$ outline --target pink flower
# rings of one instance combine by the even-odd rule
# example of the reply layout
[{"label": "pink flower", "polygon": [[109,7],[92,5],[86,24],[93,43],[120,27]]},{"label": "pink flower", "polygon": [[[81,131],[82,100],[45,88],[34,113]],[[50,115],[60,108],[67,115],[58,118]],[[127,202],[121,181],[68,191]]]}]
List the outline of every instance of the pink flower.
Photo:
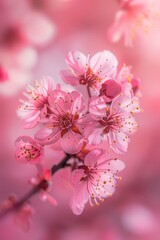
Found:
[{"label": "pink flower", "polygon": [[75,190],[71,200],[71,206],[73,213],[77,215],[81,214],[84,208],[85,204],[89,201],[90,205],[94,207],[94,204],[99,205],[99,201],[103,201],[107,197],[111,196],[114,193],[116,184],[116,179],[120,178],[114,175],[114,174],[118,172],[123,170],[125,166],[121,160],[115,159],[106,159],[106,155],[104,150],[98,149],[94,149],[87,154],[84,160],[84,165],[79,166],[79,168],[73,171],[71,178],[71,182],[75,188]]},{"label": "pink flower", "polygon": [[116,14],[114,23],[111,28],[110,31],[110,36],[113,42],[118,42],[122,37],[126,46],[132,46],[132,41],[135,37],[138,31],[142,29],[145,32],[147,32],[149,27],[151,27],[155,21],[156,17],[158,17],[158,15],[155,9],[153,9],[153,5],[152,1],[148,0],[122,0],[121,3],[121,8]]},{"label": "pink flower", "polygon": [[89,111],[90,115],[94,122],[88,126],[86,130],[86,134],[88,137],[89,143],[95,145],[99,144],[104,141],[107,141],[114,152],[119,153],[124,153],[127,151],[129,139],[129,136],[136,131],[138,126],[134,118],[134,113],[140,111],[137,98],[133,98],[124,95],[120,95],[112,101],[111,105],[107,105],[103,97],[92,97],[90,101],[89,107]]},{"label": "pink flower", "polygon": [[8,75],[6,70],[0,65],[0,85],[2,81],[3,82],[4,82],[8,80]]},{"label": "pink flower", "polygon": [[[31,219],[34,213],[34,209],[33,208],[30,204],[31,203],[25,202],[21,207],[16,209],[15,214],[14,212],[13,220],[16,226],[21,228],[22,230],[27,231],[29,230],[31,223]],[[16,203],[17,201],[17,197],[14,195],[12,195],[2,203],[0,207],[3,212],[4,209],[4,211],[8,209],[13,207]]]},{"label": "pink flower", "polygon": [[124,65],[120,70],[118,74],[117,75],[117,81],[118,81],[122,84],[123,88],[123,92],[127,95],[131,95],[130,94],[133,96],[141,97],[142,95],[141,91],[140,90],[140,80],[133,75],[131,71],[131,66],[128,66]]},{"label": "pink flower", "polygon": [[36,164],[40,162],[44,155],[44,150],[42,146],[35,141],[35,140],[30,137],[26,136],[20,136],[16,141],[16,151],[15,155],[18,162],[25,163]]},{"label": "pink flower", "polygon": [[34,137],[42,144],[51,144],[56,142],[60,139],[61,146],[64,151],[68,153],[73,154],[79,152],[82,146],[83,142],[83,126],[82,128],[83,118],[82,120],[84,108],[85,107],[83,98],[79,92],[75,91],[70,93],[66,93],[61,90],[54,90],[50,95],[49,100],[51,115],[45,128],[41,129]]},{"label": "pink flower", "polygon": [[25,203],[16,213],[14,217],[14,223],[23,230],[26,231],[28,231],[30,228],[31,223],[31,219],[34,213],[34,210],[29,203]]},{"label": "pink flower", "polygon": [[78,51],[69,52],[66,58],[66,62],[70,70],[61,70],[60,75],[65,82],[75,86],[79,84],[96,89],[99,89],[101,83],[108,79],[113,78],[116,76],[117,67],[118,63],[116,57],[109,51],[104,50],[106,51],[99,52],[94,55],[94,56],[90,58],[90,53],[86,56],[82,53]]},{"label": "pink flower", "polygon": [[100,90],[100,96],[103,96],[105,100],[105,101],[109,103],[110,102],[117,96],[122,92],[122,88],[121,84],[117,82],[117,81],[113,79],[110,79],[106,81],[102,84],[102,86]]},{"label": "pink flower", "polygon": [[40,120],[49,115],[48,102],[48,97],[50,93],[53,89],[53,79],[49,78],[44,78],[40,81],[38,82],[37,80],[35,88],[31,86],[28,86],[27,93],[23,94],[27,97],[26,98],[25,100],[21,100],[22,104],[19,108],[18,111],[18,116],[22,118],[24,123],[24,127],[27,128],[32,128],[36,126],[40,121]]},{"label": "pink flower", "polygon": [[48,200],[52,205],[56,206],[57,204],[57,202],[54,197],[50,195],[49,192],[51,191],[52,183],[52,175],[50,170],[45,168],[41,165],[39,164],[38,166],[37,164],[38,174],[36,177],[31,178],[30,182],[33,186],[37,186],[38,185],[43,181],[45,181],[44,184],[44,186],[42,190],[41,188],[40,194],[40,198],[43,202],[44,201]]}]

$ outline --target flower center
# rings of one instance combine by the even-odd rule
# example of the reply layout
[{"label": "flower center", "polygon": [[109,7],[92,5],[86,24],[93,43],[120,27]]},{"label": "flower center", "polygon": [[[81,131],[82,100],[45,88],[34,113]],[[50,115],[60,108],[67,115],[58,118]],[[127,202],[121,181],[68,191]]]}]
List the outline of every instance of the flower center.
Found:
[{"label": "flower center", "polygon": [[86,72],[86,73],[85,77],[84,75],[80,77],[79,82],[81,85],[85,85],[90,87],[95,88],[97,84],[97,82],[101,82],[102,79],[95,74],[94,73],[89,67]]},{"label": "flower center", "polygon": [[35,105],[38,110],[41,110],[44,106],[44,105],[48,103],[48,101],[47,97],[46,97],[42,95],[36,94],[33,99],[34,99]]},{"label": "flower center", "polygon": [[108,110],[106,113],[106,116],[102,118],[99,122],[104,128],[103,130],[103,134],[107,134],[110,130],[118,130],[120,126],[122,119],[121,117],[115,114],[112,114],[108,113]]},{"label": "flower center", "polygon": [[73,124],[73,120],[71,115],[68,113],[64,114],[66,115],[61,116],[59,120],[60,126],[62,129],[70,128]]},{"label": "flower center", "polygon": [[22,148],[21,146],[21,151],[19,156],[18,157],[18,158],[23,157],[28,161],[30,161],[30,160],[35,158],[39,156],[39,151],[41,151],[34,146],[29,144],[25,144]]}]

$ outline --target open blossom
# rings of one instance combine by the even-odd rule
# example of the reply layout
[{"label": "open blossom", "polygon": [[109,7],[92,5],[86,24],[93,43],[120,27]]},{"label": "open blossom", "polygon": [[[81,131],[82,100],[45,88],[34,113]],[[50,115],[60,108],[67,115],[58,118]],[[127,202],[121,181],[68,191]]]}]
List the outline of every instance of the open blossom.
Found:
[{"label": "open blossom", "polygon": [[20,136],[16,141],[16,151],[15,156],[18,161],[22,163],[26,163],[35,164],[39,163],[42,159],[44,155],[44,150],[42,146],[33,139],[31,137],[25,136]]},{"label": "open blossom", "polygon": [[142,95],[141,91],[140,90],[140,79],[139,79],[132,74],[131,70],[131,66],[128,66],[124,65],[120,70],[118,73],[116,78],[119,83],[121,83],[123,90],[123,91],[126,95],[131,94],[132,96],[141,97]]},{"label": "open blossom", "polygon": [[71,85],[75,86],[79,84],[99,90],[100,86],[105,80],[113,78],[116,76],[117,68],[118,63],[116,57],[109,51],[104,50],[106,51],[99,52],[94,55],[94,56],[90,57],[90,53],[86,56],[82,53],[78,51],[69,52],[66,58],[66,62],[70,70],[62,70],[60,73],[61,78],[67,83],[71,84]]},{"label": "open blossom", "polygon": [[77,215],[81,214],[86,204],[89,200],[90,205],[94,207],[94,204],[99,205],[99,201],[103,201],[103,199],[110,196],[114,193],[116,184],[116,179],[119,179],[119,177],[115,176],[116,173],[123,170],[125,166],[121,160],[115,159],[111,159],[107,160],[106,155],[104,150],[98,149],[94,149],[87,154],[84,160],[84,165],[79,166],[79,168],[73,171],[71,178],[71,182],[75,188],[74,193],[71,200],[71,206],[73,213]]},{"label": "open blossom", "polygon": [[18,116],[23,120],[25,129],[26,128],[32,128],[38,124],[41,119],[42,118],[47,117],[48,113],[49,115],[48,101],[48,97],[50,93],[53,89],[53,79],[52,79],[48,77],[46,78],[44,78],[40,81],[38,82],[37,80],[35,88],[29,85],[26,93],[24,93],[24,94],[26,98],[25,100],[20,100],[22,101],[22,105],[19,107],[18,112]]},{"label": "open blossom", "polygon": [[83,142],[83,125],[82,127],[83,117],[84,107],[85,107],[83,98],[81,94],[76,91],[70,93],[66,93],[61,90],[55,90],[50,94],[49,99],[48,98],[51,112],[50,117],[48,120],[49,121],[44,128],[43,128],[36,133],[35,138],[42,144],[51,144],[56,142],[60,139],[61,146],[64,151],[72,154],[76,153],[81,149]]},{"label": "open blossom", "polygon": [[91,98],[89,106],[89,111],[90,115],[93,120],[92,124],[89,125],[86,129],[86,134],[88,137],[89,143],[95,145],[99,144],[104,141],[108,142],[110,147],[117,153],[124,153],[127,151],[129,139],[129,136],[136,131],[138,126],[134,118],[134,113],[140,111],[137,98],[132,98],[128,96],[123,95],[119,95],[112,101],[111,105],[107,104],[106,103],[103,97],[98,97],[96,96]]},{"label": "open blossom", "polygon": [[40,198],[43,202],[44,201],[48,200],[52,205],[56,206],[57,204],[57,202],[53,196],[51,196],[49,192],[51,191],[52,183],[52,177],[51,170],[44,168],[42,165],[38,164],[37,167],[38,173],[36,177],[31,178],[30,183],[34,186],[36,186],[40,184],[41,182],[42,184],[42,186],[40,192]]},{"label": "open blossom", "polygon": [[110,36],[112,40],[112,41],[116,42],[120,40],[122,38],[124,41],[126,46],[132,46],[132,41],[135,37],[138,31],[141,29],[145,32],[146,30],[147,32],[149,27],[153,26],[154,23],[158,15],[157,11],[153,8],[153,1],[147,0],[122,0],[121,3],[121,8],[116,14],[114,23],[111,28],[110,31]]}]

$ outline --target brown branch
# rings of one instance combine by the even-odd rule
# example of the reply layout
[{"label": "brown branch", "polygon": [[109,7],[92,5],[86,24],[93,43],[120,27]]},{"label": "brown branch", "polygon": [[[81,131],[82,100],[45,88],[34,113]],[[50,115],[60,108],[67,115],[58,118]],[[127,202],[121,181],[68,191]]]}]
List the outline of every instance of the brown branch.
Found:
[{"label": "brown branch", "polygon": [[[12,206],[11,207],[1,211],[0,214],[0,220],[7,215],[12,212],[17,210],[18,209],[28,200],[34,195],[40,191],[41,190],[46,190],[48,187],[48,183],[44,178],[39,184],[35,186],[23,196]],[[51,173],[52,175],[60,169],[65,168],[63,167],[67,166],[67,162],[71,157],[71,155],[67,154],[66,155],[62,161],[60,161],[57,165],[53,165],[51,169]]]}]

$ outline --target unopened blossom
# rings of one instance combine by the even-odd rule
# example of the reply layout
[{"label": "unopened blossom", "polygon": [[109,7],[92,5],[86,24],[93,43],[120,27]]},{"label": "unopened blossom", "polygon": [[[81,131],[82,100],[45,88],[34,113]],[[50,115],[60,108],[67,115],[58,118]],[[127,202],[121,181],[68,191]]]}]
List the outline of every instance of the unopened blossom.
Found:
[{"label": "unopened blossom", "polygon": [[105,100],[105,101],[109,103],[110,102],[117,96],[122,92],[122,87],[120,83],[117,83],[119,82],[113,79],[110,79],[106,81],[102,84],[102,86],[100,90],[100,96],[103,96]]},{"label": "unopened blossom", "polygon": [[96,54],[91,57],[89,53],[86,57],[82,52],[76,51],[69,52],[66,58],[66,62],[69,68],[69,70],[62,70],[60,73],[61,78],[67,83],[68,83],[74,86],[78,85],[82,85],[93,88],[93,89],[98,90],[103,82],[108,79],[114,78],[116,75],[118,62],[114,54],[109,51],[104,50],[104,51],[96,53]]},{"label": "unopened blossom", "polygon": [[44,155],[44,150],[42,146],[33,139],[31,137],[25,136],[20,136],[16,141],[16,152],[15,154],[16,160],[22,163],[26,163],[35,164],[39,163],[42,159]]},{"label": "unopened blossom", "polygon": [[87,154],[84,160],[84,164],[80,166],[72,172],[71,178],[71,182],[75,188],[74,193],[71,200],[71,206],[73,213],[77,215],[81,214],[86,204],[89,200],[90,206],[99,205],[99,202],[104,201],[104,198],[111,196],[115,191],[116,183],[116,179],[121,179],[115,175],[115,174],[124,169],[125,165],[121,160],[115,159],[107,159],[106,155],[104,150],[98,149],[94,149]]},{"label": "unopened blossom", "polygon": [[45,168],[40,164],[38,164],[37,167],[38,173],[36,177],[32,177],[30,180],[30,183],[34,186],[36,187],[37,186],[40,184],[41,184],[40,194],[40,198],[43,202],[44,201],[48,200],[51,204],[55,206],[57,205],[57,201],[55,199],[50,193],[52,186],[52,177],[51,170]]},{"label": "unopened blossom", "polygon": [[83,98],[80,93],[76,91],[72,91],[71,93],[67,93],[61,90],[55,90],[50,94],[49,101],[50,109],[51,111],[51,115],[45,127],[40,130],[36,133],[35,138],[42,144],[53,144],[59,140],[62,148],[65,152],[73,154],[79,152],[82,146],[83,142],[83,132],[84,130],[82,125],[83,121],[83,114],[85,106]]},{"label": "unopened blossom", "polygon": [[114,151],[117,153],[124,153],[127,151],[129,139],[129,136],[137,131],[138,125],[135,120],[134,115],[135,112],[139,112],[140,110],[137,98],[133,98],[121,94],[114,99],[110,105],[106,103],[103,97],[99,97],[95,96],[90,99],[89,110],[90,115],[93,120],[92,124],[89,125],[86,129],[86,134],[88,137],[89,143],[96,145],[106,141],[112,149]]},{"label": "unopened blossom", "polygon": [[116,78],[119,83],[121,83],[123,90],[123,91],[126,95],[131,94],[133,96],[141,97],[142,95],[142,94],[140,90],[140,79],[139,79],[132,74],[131,70],[132,70],[131,66],[128,66],[124,65],[120,70],[118,73]]},{"label": "unopened blossom", "polygon": [[120,3],[120,8],[121,8],[116,14],[114,22],[110,30],[110,37],[113,42],[117,42],[122,38],[126,46],[132,46],[132,41],[136,36],[136,35],[141,29],[144,33],[147,32],[149,28],[153,27],[158,17],[158,11],[156,11],[153,7],[153,1],[151,0],[121,0]]},{"label": "unopened blossom", "polygon": [[0,85],[3,81],[4,82],[8,80],[8,74],[5,68],[0,65]]},{"label": "unopened blossom", "polygon": [[22,104],[19,108],[17,112],[18,112],[18,116],[23,120],[24,126],[26,128],[32,128],[38,124],[42,118],[49,116],[48,99],[48,97],[51,91],[53,91],[54,85],[53,87],[54,83],[53,79],[52,79],[48,77],[44,77],[41,81],[36,81],[35,86],[36,87],[31,87],[33,86],[29,85],[26,93],[24,93],[24,94],[26,98],[23,100],[21,100]]}]

